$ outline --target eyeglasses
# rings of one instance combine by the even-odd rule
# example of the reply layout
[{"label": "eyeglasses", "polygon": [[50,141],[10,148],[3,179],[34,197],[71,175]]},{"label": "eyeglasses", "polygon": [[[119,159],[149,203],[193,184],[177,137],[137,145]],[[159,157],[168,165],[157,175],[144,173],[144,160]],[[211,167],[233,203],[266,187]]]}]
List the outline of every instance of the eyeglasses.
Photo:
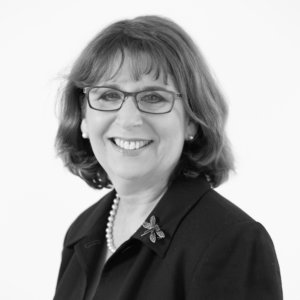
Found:
[{"label": "eyeglasses", "polygon": [[152,114],[163,114],[167,113],[171,111],[174,105],[175,100],[178,97],[182,98],[182,94],[158,88],[151,88],[143,91],[135,92],[125,92],[118,89],[107,86],[94,86],[92,87],[85,87],[83,90],[84,94],[86,94],[89,106],[93,109],[101,111],[116,111],[120,109],[127,98],[131,96],[135,99],[136,105],[139,111]]}]

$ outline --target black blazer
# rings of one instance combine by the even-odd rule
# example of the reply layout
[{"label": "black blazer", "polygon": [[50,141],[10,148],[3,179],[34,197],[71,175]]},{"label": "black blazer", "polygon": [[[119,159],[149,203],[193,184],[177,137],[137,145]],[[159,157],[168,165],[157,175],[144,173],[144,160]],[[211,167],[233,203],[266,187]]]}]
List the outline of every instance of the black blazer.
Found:
[{"label": "black blazer", "polygon": [[101,255],[105,241],[105,230],[107,219],[115,194],[113,190],[79,216],[71,226],[66,235],[57,286],[54,300],[96,300],[100,299],[111,300],[174,300],[179,299],[198,300],[272,300],[282,299],[281,281],[279,268],[272,240],[263,226],[254,220],[240,209],[213,190],[204,179],[187,179],[180,177],[174,181],[170,188],[147,218],[148,223],[151,216],[156,216],[156,223],[166,236],[159,239],[153,228],[152,232],[156,237],[155,243],[149,240],[151,232],[144,234],[147,229],[141,226],[131,238],[119,247],[102,268]]}]

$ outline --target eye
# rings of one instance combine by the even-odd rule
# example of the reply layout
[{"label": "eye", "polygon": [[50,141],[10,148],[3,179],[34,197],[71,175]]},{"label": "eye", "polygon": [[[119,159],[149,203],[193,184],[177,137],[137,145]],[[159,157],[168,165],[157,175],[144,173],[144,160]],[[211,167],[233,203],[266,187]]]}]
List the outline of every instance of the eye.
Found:
[{"label": "eye", "polygon": [[89,92],[89,98],[91,101],[100,102],[98,101],[108,102],[119,101],[123,99],[123,93],[117,90],[104,87],[93,87]]},{"label": "eye", "polygon": [[156,92],[147,92],[147,93],[142,95],[140,99],[140,101],[146,102],[149,103],[154,103],[165,102],[166,100],[163,96]]},{"label": "eye", "polygon": [[117,101],[122,99],[122,94],[120,92],[116,91],[107,91],[103,93],[99,96],[99,100],[110,101]]}]

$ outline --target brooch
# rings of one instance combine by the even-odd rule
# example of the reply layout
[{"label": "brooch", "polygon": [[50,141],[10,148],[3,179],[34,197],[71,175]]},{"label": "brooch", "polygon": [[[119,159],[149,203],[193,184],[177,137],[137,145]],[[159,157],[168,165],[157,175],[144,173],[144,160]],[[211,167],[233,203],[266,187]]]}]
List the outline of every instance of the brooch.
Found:
[{"label": "brooch", "polygon": [[150,234],[149,238],[152,243],[155,243],[157,239],[161,239],[165,238],[165,234],[164,233],[160,228],[158,224],[156,224],[156,219],[154,215],[150,217],[150,222],[144,222],[142,226],[146,229],[148,229],[140,236],[143,236],[149,233],[151,233]]}]

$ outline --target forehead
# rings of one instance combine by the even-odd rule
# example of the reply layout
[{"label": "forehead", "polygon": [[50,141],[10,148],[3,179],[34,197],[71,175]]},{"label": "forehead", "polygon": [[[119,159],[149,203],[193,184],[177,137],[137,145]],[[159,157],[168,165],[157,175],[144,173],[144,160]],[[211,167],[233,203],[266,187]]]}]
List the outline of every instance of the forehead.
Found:
[{"label": "forehead", "polygon": [[97,79],[97,84],[110,83],[118,83],[120,84],[130,82],[142,82],[149,83],[154,82],[163,85],[171,86],[175,87],[173,76],[170,74],[169,69],[165,63],[160,64],[159,60],[146,53],[139,52],[135,53],[131,53],[127,51],[121,52],[120,52],[108,61],[104,72],[100,73]]}]

